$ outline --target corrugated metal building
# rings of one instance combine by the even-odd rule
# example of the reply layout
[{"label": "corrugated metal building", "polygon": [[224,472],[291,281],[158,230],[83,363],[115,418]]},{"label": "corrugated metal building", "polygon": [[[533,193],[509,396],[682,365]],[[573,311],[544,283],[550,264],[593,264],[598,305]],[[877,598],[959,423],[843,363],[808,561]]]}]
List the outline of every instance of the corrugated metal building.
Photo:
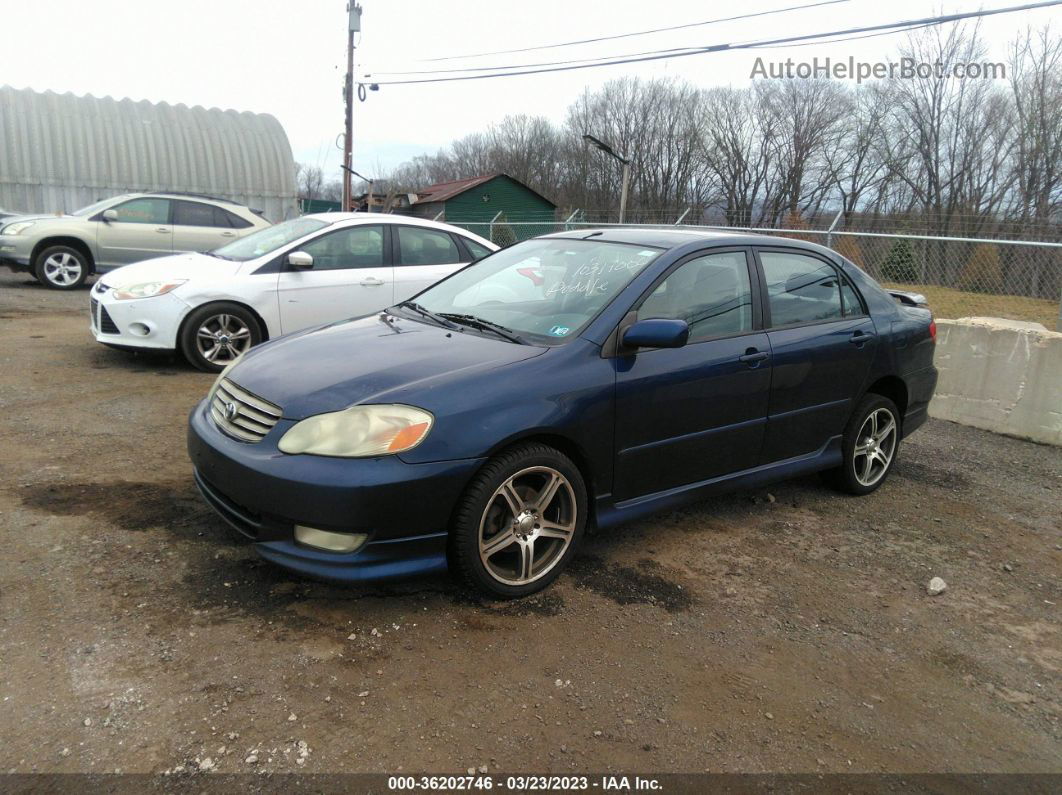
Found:
[{"label": "corrugated metal building", "polygon": [[264,211],[269,220],[276,221],[298,214],[293,159],[289,142],[279,122],[272,115],[162,103],[20,90],[5,86],[0,87],[0,207],[26,212],[68,212],[109,196],[138,191],[174,191],[198,193],[227,198]]}]

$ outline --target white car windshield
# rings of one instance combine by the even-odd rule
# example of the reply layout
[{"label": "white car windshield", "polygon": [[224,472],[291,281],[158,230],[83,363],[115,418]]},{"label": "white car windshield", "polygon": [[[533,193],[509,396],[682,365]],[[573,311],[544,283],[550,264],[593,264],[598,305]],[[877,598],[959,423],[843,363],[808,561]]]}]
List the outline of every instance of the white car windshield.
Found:
[{"label": "white car windshield", "polygon": [[572,339],[636,276],[661,254],[661,249],[599,240],[545,238],[523,242],[493,254],[469,266],[417,296],[401,307],[426,317],[425,311],[446,321],[488,331],[491,326],[514,335],[521,341],[552,345],[562,344]]},{"label": "white car windshield", "polygon": [[328,226],[328,222],[310,218],[298,218],[275,225],[249,235],[215,250],[213,254],[223,258],[239,261],[246,261],[267,255],[311,233]]}]

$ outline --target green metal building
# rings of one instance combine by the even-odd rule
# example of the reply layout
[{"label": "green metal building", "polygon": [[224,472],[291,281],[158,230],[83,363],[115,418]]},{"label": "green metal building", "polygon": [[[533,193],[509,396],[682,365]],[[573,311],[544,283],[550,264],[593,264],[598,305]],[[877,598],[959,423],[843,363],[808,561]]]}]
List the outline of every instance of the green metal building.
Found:
[{"label": "green metal building", "polygon": [[415,203],[403,211],[414,216],[443,221],[462,227],[502,245],[555,230],[556,204],[519,181],[505,174],[497,173],[472,178],[436,184],[419,191]]}]

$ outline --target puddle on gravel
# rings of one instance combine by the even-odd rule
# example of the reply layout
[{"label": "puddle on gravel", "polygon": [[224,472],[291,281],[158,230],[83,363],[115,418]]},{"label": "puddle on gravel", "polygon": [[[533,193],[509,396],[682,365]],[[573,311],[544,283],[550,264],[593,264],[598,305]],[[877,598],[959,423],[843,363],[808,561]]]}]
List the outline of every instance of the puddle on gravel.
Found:
[{"label": "puddle on gravel", "polygon": [[905,459],[901,457],[897,462],[892,475],[897,478],[915,481],[919,483],[930,485],[945,489],[958,491],[967,488],[969,482],[966,476],[957,471],[928,465],[919,461]]},{"label": "puddle on gravel", "polygon": [[91,516],[130,531],[142,531],[154,528],[163,529],[178,537],[197,538],[201,533],[204,540],[226,541],[230,538],[223,523],[203,501],[189,482],[158,483],[117,481],[113,483],[81,483],[35,484],[21,489],[20,498],[26,507],[44,512],[66,516]]},{"label": "puddle on gravel", "polygon": [[640,560],[637,568],[625,566],[611,565],[595,555],[584,554],[576,557],[568,570],[578,587],[588,589],[621,605],[634,604],[649,604],[661,607],[669,612],[680,612],[688,609],[694,600],[687,589],[667,579],[658,572],[663,569],[652,560]]}]

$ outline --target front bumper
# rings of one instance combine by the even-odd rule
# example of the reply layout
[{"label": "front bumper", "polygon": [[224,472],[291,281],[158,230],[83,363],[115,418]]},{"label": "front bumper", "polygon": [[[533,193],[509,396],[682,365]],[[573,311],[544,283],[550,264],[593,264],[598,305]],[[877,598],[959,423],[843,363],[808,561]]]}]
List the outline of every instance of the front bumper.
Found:
[{"label": "front bumper", "polygon": [[28,238],[18,235],[0,235],[0,263],[18,269],[28,269],[30,265],[30,257],[32,250],[32,245]]},{"label": "front bumper", "polygon": [[[282,454],[275,444],[295,422],[283,419],[258,443],[244,443],[228,437],[215,426],[203,401],[191,412],[187,445],[197,484],[205,500],[233,527],[253,541],[259,555],[281,566],[314,577],[352,582],[436,572],[446,569],[446,535],[454,504],[483,459],[409,464],[394,455],[365,460]],[[295,523],[337,532],[366,533],[369,541],[354,553],[332,553],[299,544],[294,539]]]},{"label": "front bumper", "polygon": [[103,283],[100,279],[90,292],[90,330],[97,342],[115,347],[172,351],[176,349],[178,332],[182,321],[192,307],[171,293],[155,297],[129,300],[117,300],[113,298],[111,289],[100,289]]}]

